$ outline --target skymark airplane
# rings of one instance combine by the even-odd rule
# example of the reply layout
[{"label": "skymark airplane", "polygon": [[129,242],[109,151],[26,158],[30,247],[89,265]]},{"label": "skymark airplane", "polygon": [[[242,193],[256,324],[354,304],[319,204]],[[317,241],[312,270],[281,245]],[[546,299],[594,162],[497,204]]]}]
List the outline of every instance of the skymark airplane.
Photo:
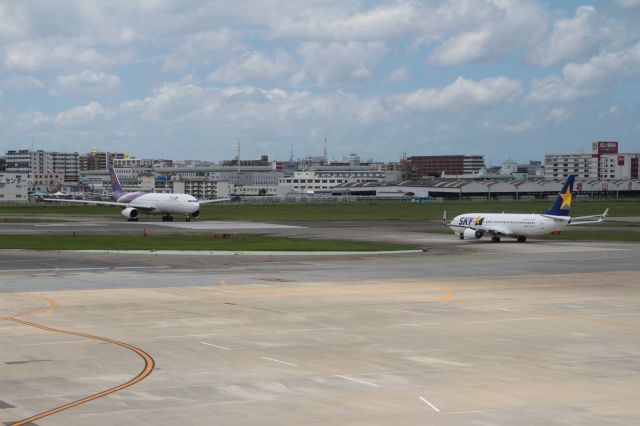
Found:
[{"label": "skymark airplane", "polygon": [[123,191],[113,166],[109,165],[109,171],[111,179],[112,190],[111,197],[113,201],[101,201],[58,199],[49,199],[45,198],[46,201],[71,202],[86,204],[93,204],[118,206],[123,208],[121,214],[130,221],[137,221],[139,217],[139,213],[158,214],[163,214],[162,221],[173,221],[172,214],[185,214],[185,221],[189,222],[193,218],[197,218],[200,213],[199,209],[201,204],[229,201],[229,198],[225,198],[209,200],[198,200],[193,196],[186,194],[178,194],[135,192],[127,192]]},{"label": "skymark airplane", "polygon": [[608,214],[608,208],[600,215],[577,217],[573,218],[569,216],[572,199],[572,193],[575,176],[568,177],[551,208],[540,214],[485,213],[468,213],[457,216],[450,221],[446,220],[446,211],[444,212],[443,223],[448,226],[462,239],[481,239],[484,235],[491,236],[492,242],[500,242],[500,237],[509,237],[516,238],[518,242],[525,242],[528,236],[537,236],[559,231],[567,226],[602,222]]}]

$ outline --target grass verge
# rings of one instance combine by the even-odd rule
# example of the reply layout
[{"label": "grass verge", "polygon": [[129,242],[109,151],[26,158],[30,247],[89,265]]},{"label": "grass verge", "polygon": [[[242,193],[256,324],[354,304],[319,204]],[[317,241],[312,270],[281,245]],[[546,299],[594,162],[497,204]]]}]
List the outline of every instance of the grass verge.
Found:
[{"label": "grass verge", "polygon": [[[552,198],[547,200],[505,201],[467,201],[420,204],[381,202],[345,204],[328,203],[300,204],[249,204],[239,203],[211,204],[202,206],[201,212],[203,220],[285,221],[378,220],[437,220],[442,218],[443,211],[447,210],[449,219],[457,214],[473,212],[482,213],[493,212],[538,213],[548,209],[552,202]],[[37,216],[87,216],[120,217],[120,208],[107,206],[61,205],[46,203],[24,205],[0,205],[0,215]],[[640,200],[575,200],[572,206],[571,215],[578,216],[599,214],[609,207],[611,216],[636,216],[640,214]]]},{"label": "grass verge", "polygon": [[70,235],[0,235],[0,249],[64,250],[172,250],[241,251],[392,251],[417,249],[415,247],[393,244],[332,240],[313,240],[294,238],[246,235],[237,235],[232,238],[215,238],[211,235],[198,235],[168,234],[150,235],[146,238],[142,235],[86,235],[76,234],[76,236]]},{"label": "grass verge", "polygon": [[589,241],[608,241],[631,242],[635,242],[640,241],[640,232],[608,231],[601,230],[593,231],[584,230],[576,231],[570,230],[572,231],[563,231],[557,235],[552,234],[546,235],[542,238],[549,240]]}]

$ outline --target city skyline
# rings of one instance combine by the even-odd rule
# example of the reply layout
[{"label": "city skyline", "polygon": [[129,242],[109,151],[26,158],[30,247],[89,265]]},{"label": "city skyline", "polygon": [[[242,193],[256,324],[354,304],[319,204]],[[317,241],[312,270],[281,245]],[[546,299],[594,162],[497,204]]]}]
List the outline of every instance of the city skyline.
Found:
[{"label": "city skyline", "polygon": [[599,3],[522,1],[450,2],[371,2],[349,1],[294,4],[287,2],[202,2],[112,3],[64,1],[55,3],[19,2],[0,5],[0,125],[0,150],[23,149],[88,152],[93,145],[104,151],[130,152],[139,158],[202,159],[212,161],[233,158],[239,140],[245,159],[267,154],[274,159],[288,159],[293,145],[294,156],[321,155],[327,137],[330,159],[357,153],[362,158],[396,162],[403,152],[411,155],[485,154],[487,165],[497,165],[510,158],[520,162],[543,159],[545,153],[588,151],[592,140],[617,140],[625,152],[640,151],[640,126],[635,119],[640,111],[640,31],[635,24],[640,16],[640,1],[620,0]]}]

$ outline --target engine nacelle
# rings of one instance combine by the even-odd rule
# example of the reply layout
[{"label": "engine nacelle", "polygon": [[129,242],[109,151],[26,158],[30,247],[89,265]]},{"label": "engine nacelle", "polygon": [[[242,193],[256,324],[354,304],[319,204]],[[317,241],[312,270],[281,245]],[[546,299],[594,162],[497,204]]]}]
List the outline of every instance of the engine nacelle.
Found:
[{"label": "engine nacelle", "polygon": [[121,211],[121,215],[130,220],[133,219],[137,219],[139,214],[138,210],[134,208],[130,207],[126,208]]},{"label": "engine nacelle", "polygon": [[479,239],[483,237],[484,232],[480,230],[466,229],[463,233],[464,240],[465,239]]},{"label": "engine nacelle", "polygon": [[191,212],[191,217],[196,218],[200,216],[200,211],[198,210],[196,211],[192,213]]}]

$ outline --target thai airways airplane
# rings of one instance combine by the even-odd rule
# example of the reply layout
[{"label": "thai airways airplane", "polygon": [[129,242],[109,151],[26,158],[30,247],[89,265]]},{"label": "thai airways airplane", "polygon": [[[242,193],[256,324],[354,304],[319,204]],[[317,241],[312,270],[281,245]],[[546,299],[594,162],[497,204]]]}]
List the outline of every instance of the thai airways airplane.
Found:
[{"label": "thai airways airplane", "polygon": [[500,237],[509,237],[516,238],[518,242],[525,242],[528,236],[537,236],[559,231],[567,226],[602,222],[608,214],[608,208],[600,215],[577,217],[572,218],[569,214],[572,200],[573,183],[576,177],[572,175],[568,177],[551,208],[540,214],[484,213],[468,213],[457,216],[450,221],[446,220],[446,211],[444,212],[443,223],[448,226],[462,239],[481,239],[484,235],[491,236],[492,242],[500,242]]},{"label": "thai airways airplane", "polygon": [[163,214],[162,221],[173,221],[172,214],[185,214],[185,221],[189,222],[193,218],[197,218],[200,213],[199,209],[201,204],[229,201],[229,198],[224,198],[208,200],[198,200],[193,196],[186,194],[153,193],[139,192],[127,192],[123,191],[119,180],[114,169],[110,164],[109,169],[111,180],[112,190],[111,197],[113,201],[101,201],[58,199],[43,199],[47,201],[72,202],[86,204],[93,204],[118,206],[123,208],[121,214],[130,221],[137,221],[139,217],[139,213],[158,214]]}]

